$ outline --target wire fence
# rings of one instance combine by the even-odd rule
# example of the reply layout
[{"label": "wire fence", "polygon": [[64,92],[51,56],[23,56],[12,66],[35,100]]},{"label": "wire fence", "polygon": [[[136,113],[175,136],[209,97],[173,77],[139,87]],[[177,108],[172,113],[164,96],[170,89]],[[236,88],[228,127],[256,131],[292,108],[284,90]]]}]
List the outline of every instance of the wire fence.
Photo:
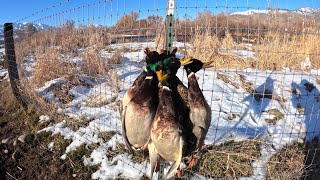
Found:
[{"label": "wire fence", "polygon": [[[192,154],[196,164],[185,170],[191,156],[184,156],[181,164],[182,178],[204,179],[209,178],[219,178],[232,179],[249,177],[253,179],[300,179],[316,178],[319,171],[318,137],[320,132],[319,114],[320,104],[320,15],[319,0],[289,1],[198,1],[184,0],[175,2],[174,15],[174,38],[173,47],[177,47],[176,58],[192,57],[205,62],[211,62],[211,67],[201,69],[196,73],[198,84],[211,110],[211,122],[206,135],[204,148]],[[72,151],[85,147],[89,152],[77,160],[83,162],[84,166],[98,166],[97,170],[90,176],[94,179],[126,178],[131,179],[150,178],[150,165],[148,151],[137,151],[134,155],[126,148],[122,133],[121,114],[123,97],[146,65],[146,48],[160,53],[165,49],[167,1],[149,1],[145,0],[129,1],[124,0],[78,1],[67,0],[22,18],[13,23],[13,34],[5,39],[9,71],[17,67],[18,71],[10,72],[10,81],[19,82],[15,90],[22,98],[25,104],[32,107],[41,113],[40,120],[48,125],[40,133],[46,131],[61,135],[69,141],[61,158],[65,159]],[[188,84],[187,74],[183,67],[177,71],[177,76],[187,90]],[[10,55],[15,57],[17,66],[11,61]],[[166,161],[165,172],[169,170],[170,164]],[[10,46],[11,42],[9,38],[14,39],[14,47]],[[157,167],[153,178],[159,175]],[[12,79],[15,72],[18,78]],[[4,29],[11,25],[5,24]]]}]

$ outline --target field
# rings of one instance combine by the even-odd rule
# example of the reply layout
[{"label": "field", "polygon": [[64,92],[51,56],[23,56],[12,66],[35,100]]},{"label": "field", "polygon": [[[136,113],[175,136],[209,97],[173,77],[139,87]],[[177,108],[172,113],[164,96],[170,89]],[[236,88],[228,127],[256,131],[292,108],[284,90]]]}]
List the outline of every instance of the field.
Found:
[{"label": "field", "polygon": [[[110,179],[114,178],[127,179],[149,179],[150,165],[147,153],[138,153],[135,157],[125,148],[121,130],[120,107],[123,96],[135,79],[143,70],[145,54],[143,50],[147,47],[153,50],[159,50],[165,40],[150,23],[149,29],[143,32],[133,30],[122,34],[114,34],[120,29],[126,29],[127,20],[133,19],[134,13],[121,17],[117,24],[117,31],[112,27],[108,30],[94,25],[78,28],[70,21],[60,28],[30,33],[15,43],[22,90],[29,106],[20,108],[10,91],[5,63],[0,63],[1,95],[0,113],[1,156],[0,177],[23,179],[36,177],[40,179],[47,178]],[[271,26],[279,31],[254,31],[244,36],[247,31],[242,29],[239,24],[247,19],[254,20],[261,17],[252,14],[249,19],[237,14],[228,24],[230,29],[222,34],[215,33],[218,29],[206,28],[191,28],[190,33],[181,28],[176,32],[188,34],[188,41],[175,41],[173,46],[178,48],[177,58],[191,56],[204,61],[212,61],[212,67],[200,70],[197,74],[199,85],[212,111],[212,121],[205,140],[206,148],[196,155],[196,164],[192,169],[185,172],[183,178],[192,179],[220,178],[285,179],[313,178],[320,174],[319,168],[320,164],[318,138],[320,134],[319,116],[320,112],[320,42],[318,21],[307,21],[299,16],[296,24],[285,31],[283,26],[274,19],[270,22],[262,21],[257,24],[251,24],[251,29],[260,29],[264,26]],[[194,21],[180,21],[180,27],[186,27],[207,19],[223,25],[225,15],[200,14]],[[120,35],[137,35],[156,33],[154,41],[140,41],[119,39]],[[181,68],[177,75],[187,87],[186,72]],[[144,21],[136,19],[131,25],[140,25]],[[283,15],[281,21],[289,18]],[[40,169],[34,174],[32,169]],[[170,167],[166,164],[165,172]],[[61,175],[59,169],[65,170]]]}]

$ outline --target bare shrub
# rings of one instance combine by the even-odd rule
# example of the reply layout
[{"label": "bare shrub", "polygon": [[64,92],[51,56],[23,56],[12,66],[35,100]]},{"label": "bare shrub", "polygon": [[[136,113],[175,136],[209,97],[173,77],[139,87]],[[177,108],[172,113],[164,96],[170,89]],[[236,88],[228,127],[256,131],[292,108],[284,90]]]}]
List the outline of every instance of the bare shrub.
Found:
[{"label": "bare shrub", "polygon": [[99,50],[92,48],[87,48],[86,50],[81,56],[83,60],[81,66],[81,68],[82,72],[83,72],[90,76],[95,77],[98,75],[106,75],[110,68],[110,66],[106,60],[100,57],[100,55]]},{"label": "bare shrub", "polygon": [[156,47],[156,51],[160,52],[162,48],[163,49],[167,49],[165,47],[165,34],[163,32],[159,32],[156,36],[154,40]]},{"label": "bare shrub", "polygon": [[109,63],[112,64],[120,64],[122,63],[123,55],[123,51],[125,51],[125,49],[116,49],[113,53],[111,57],[110,59],[109,57]]},{"label": "bare shrub", "polygon": [[109,75],[109,84],[112,88],[112,92],[115,93],[119,93],[120,91],[120,83],[121,83],[116,70],[115,69],[111,69],[113,70],[110,70]]},{"label": "bare shrub", "polygon": [[221,43],[222,44],[221,47],[225,49],[235,49],[236,45],[236,44],[233,39],[233,38],[229,32],[227,32],[225,37],[223,39]]},{"label": "bare shrub", "polygon": [[191,41],[192,46],[190,50],[188,51],[188,55],[201,60],[204,61],[209,61],[213,60],[211,59],[214,53],[216,53],[221,46],[221,44],[217,36],[213,35],[211,35],[208,31],[203,33],[201,33],[199,29],[198,29],[193,37]]},{"label": "bare shrub", "polygon": [[44,85],[45,82],[61,77],[65,77],[65,76],[73,74],[75,69],[75,64],[63,61],[64,60],[60,58],[61,54],[61,49],[55,48],[52,48],[48,49],[43,52],[37,52],[36,55],[37,63],[32,78],[32,82],[36,87],[40,87]]}]

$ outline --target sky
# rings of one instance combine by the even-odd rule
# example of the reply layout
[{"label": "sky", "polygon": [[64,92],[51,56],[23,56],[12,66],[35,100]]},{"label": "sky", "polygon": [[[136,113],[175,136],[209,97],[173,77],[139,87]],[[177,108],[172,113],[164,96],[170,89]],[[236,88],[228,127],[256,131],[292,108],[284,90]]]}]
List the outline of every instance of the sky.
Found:
[{"label": "sky", "polygon": [[[1,0],[0,23],[2,24],[8,22],[35,22],[51,24],[57,24],[66,19],[72,19],[81,23],[93,21],[98,24],[112,24],[125,13],[132,11],[140,12],[140,17],[142,18],[154,14],[164,16],[167,2],[166,0],[113,0],[112,2],[103,0]],[[225,12],[231,12],[244,11],[250,9],[264,9],[268,8],[268,0],[176,0],[176,5],[177,9],[176,14],[180,17],[186,14],[192,16],[203,10],[208,10],[214,13]],[[270,0],[273,8],[289,9],[290,10],[306,7],[320,8],[320,0]],[[66,10],[70,10],[58,15],[56,14]],[[74,8],[84,6],[84,8],[74,9]]]}]

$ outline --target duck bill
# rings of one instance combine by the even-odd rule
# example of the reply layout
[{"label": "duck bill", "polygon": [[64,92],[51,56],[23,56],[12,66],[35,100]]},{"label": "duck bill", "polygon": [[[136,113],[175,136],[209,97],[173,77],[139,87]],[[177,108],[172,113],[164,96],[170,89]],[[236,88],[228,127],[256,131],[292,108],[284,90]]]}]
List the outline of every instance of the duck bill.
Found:
[{"label": "duck bill", "polygon": [[212,65],[213,61],[206,61],[208,62],[203,62],[203,68],[208,68],[214,66]]},{"label": "duck bill", "polygon": [[168,75],[167,74],[163,75],[162,72],[162,70],[158,70],[160,71],[156,71],[157,77],[160,83],[161,83],[165,82],[168,78]]},{"label": "duck bill", "polygon": [[193,62],[192,60],[193,59],[189,57],[187,58],[186,58],[179,60],[181,64],[181,66],[183,66],[189,64]]}]

